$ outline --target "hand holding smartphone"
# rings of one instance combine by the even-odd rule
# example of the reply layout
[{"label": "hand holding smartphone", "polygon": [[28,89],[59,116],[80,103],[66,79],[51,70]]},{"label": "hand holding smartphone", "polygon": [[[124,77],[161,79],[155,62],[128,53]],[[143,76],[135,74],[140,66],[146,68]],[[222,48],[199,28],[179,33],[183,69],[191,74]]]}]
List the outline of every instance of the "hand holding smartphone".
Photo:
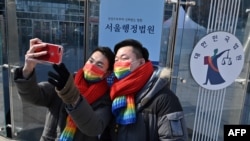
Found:
[{"label": "hand holding smartphone", "polygon": [[58,64],[60,64],[62,61],[63,51],[63,47],[60,45],[47,43],[47,46],[42,48],[37,49],[35,52],[46,51],[48,52],[46,53],[48,54],[37,57],[35,57],[32,59],[40,63]]}]

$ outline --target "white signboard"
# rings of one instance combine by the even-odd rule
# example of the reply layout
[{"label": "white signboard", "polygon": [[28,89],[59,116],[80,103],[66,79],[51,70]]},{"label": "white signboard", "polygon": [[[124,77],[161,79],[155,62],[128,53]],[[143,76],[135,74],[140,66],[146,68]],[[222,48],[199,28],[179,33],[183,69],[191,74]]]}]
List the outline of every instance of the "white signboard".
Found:
[{"label": "white signboard", "polygon": [[191,71],[192,75],[195,80],[200,86],[210,90],[216,90],[225,88],[234,82],[241,72],[244,64],[244,54],[243,47],[240,41],[233,34],[226,32],[220,31],[216,31],[218,32],[213,32],[208,34],[199,41],[196,45],[191,55],[190,64]]},{"label": "white signboard", "polygon": [[107,46],[113,49],[114,45],[122,40],[129,38],[135,39],[141,42],[143,46],[147,48],[149,52],[149,59],[152,61],[159,61],[160,48],[161,42],[161,35],[162,31],[163,19],[164,0],[101,0],[100,3],[99,29],[99,38],[98,44],[101,46]]}]

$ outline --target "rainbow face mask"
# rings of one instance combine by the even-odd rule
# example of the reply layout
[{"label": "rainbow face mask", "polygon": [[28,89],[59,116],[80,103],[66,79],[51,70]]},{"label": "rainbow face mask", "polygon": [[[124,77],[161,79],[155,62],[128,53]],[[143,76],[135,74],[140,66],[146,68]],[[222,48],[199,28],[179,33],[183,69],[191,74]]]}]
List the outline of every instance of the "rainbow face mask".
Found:
[{"label": "rainbow face mask", "polygon": [[116,62],[114,65],[114,73],[117,78],[117,79],[121,79],[125,77],[131,73],[130,69],[131,63],[132,62]]},{"label": "rainbow face mask", "polygon": [[103,79],[105,72],[100,69],[96,66],[92,64],[85,64],[84,69],[83,67],[84,74],[84,78],[89,82],[97,82]]}]

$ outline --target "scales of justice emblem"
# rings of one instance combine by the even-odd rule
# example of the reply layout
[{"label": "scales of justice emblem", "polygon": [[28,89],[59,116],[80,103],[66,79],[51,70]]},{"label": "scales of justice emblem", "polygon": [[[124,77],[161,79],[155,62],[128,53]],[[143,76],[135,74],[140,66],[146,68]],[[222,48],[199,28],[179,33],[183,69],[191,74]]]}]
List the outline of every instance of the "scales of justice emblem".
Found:
[{"label": "scales of justice emblem", "polygon": [[222,89],[228,86],[234,82],[241,72],[244,64],[244,52],[243,47],[240,41],[232,34],[227,32],[221,31],[215,31],[217,32],[212,32],[201,38],[194,48],[191,55],[190,62],[190,67],[192,75],[194,79],[200,86],[210,90],[215,90]]}]

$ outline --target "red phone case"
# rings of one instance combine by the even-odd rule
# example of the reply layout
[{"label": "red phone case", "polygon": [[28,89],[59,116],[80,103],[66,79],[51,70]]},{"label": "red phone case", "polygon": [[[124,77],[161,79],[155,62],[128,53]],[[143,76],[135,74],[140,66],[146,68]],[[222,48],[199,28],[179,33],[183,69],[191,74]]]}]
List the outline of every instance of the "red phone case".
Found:
[{"label": "red phone case", "polygon": [[55,64],[53,63],[57,64],[60,64],[62,60],[63,51],[63,47],[59,45],[53,44],[49,44],[48,42],[47,47],[42,48],[42,50],[46,50],[48,53],[45,55],[39,57],[33,58],[37,61],[42,63],[46,63]]}]

